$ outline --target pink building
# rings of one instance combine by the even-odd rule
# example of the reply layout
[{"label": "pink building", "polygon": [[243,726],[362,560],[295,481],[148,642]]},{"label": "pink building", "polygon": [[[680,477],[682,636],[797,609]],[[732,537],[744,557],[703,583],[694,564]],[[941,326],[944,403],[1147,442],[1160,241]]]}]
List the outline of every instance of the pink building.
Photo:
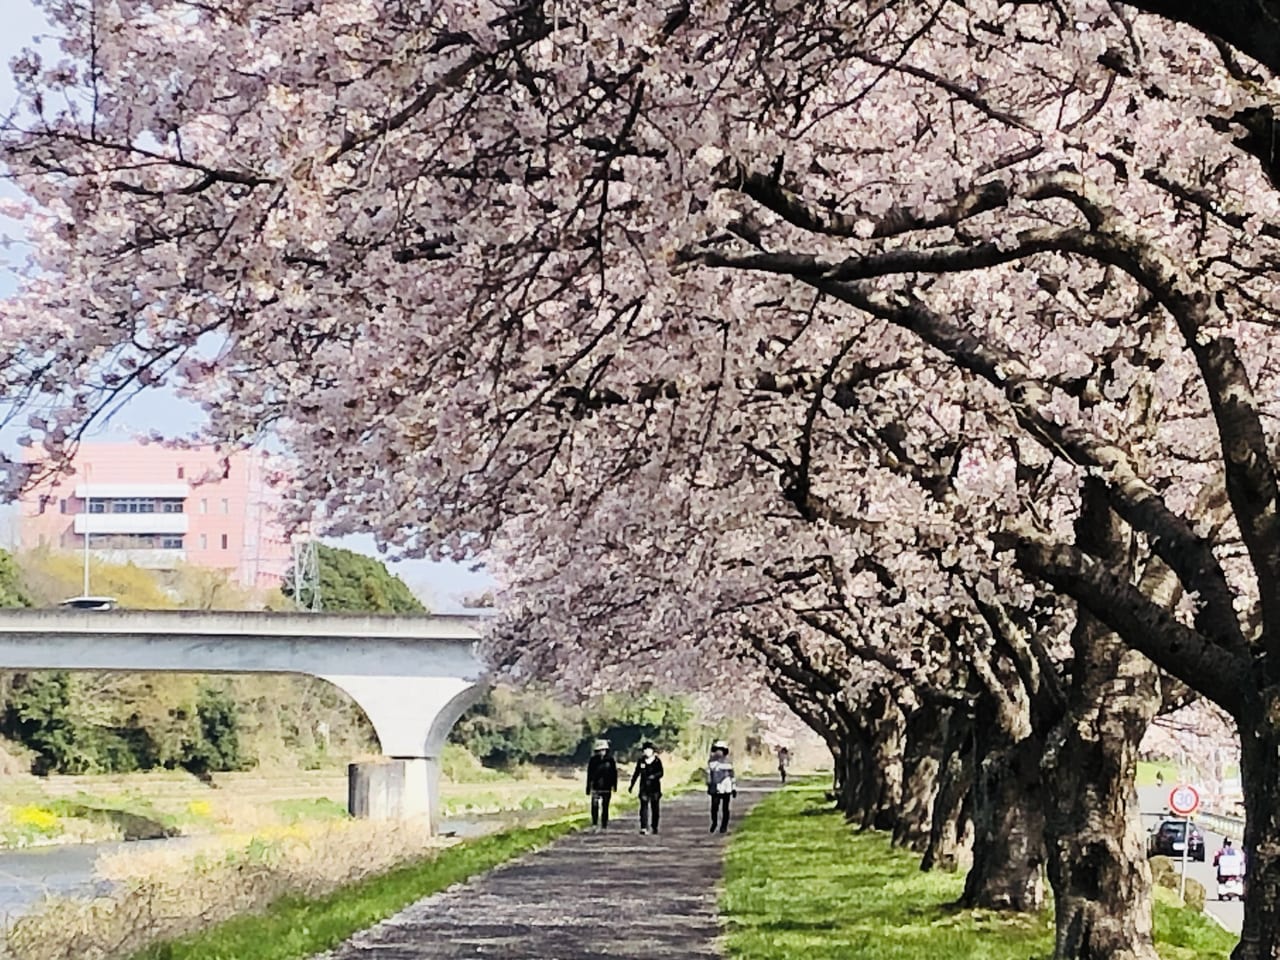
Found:
[{"label": "pink building", "polygon": [[84,551],[86,535],[90,552],[101,559],[155,569],[173,569],[182,563],[225,571],[241,586],[264,588],[280,585],[290,564],[291,548],[272,508],[279,496],[266,484],[264,456],[250,452],[232,455],[229,471],[213,448],[179,449],[133,443],[84,443],[73,462],[74,475],[35,488],[19,501],[18,538],[20,548]]}]

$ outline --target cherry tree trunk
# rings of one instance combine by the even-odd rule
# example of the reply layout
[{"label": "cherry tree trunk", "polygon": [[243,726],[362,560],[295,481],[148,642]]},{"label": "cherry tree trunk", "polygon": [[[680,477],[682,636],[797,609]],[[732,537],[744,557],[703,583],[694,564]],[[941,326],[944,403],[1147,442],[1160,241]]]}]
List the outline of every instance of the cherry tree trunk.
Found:
[{"label": "cherry tree trunk", "polygon": [[1151,876],[1146,857],[1135,782],[1139,744],[1161,704],[1156,668],[1142,655],[1130,650],[1116,637],[1082,614],[1076,633],[1090,635],[1075,643],[1075,666],[1067,713],[1050,735],[1044,761],[1047,796],[1045,828],[1049,878],[1054,892],[1057,960],[1158,960],[1152,937]]},{"label": "cherry tree trunk", "polygon": [[930,832],[920,868],[926,871],[936,869],[953,873],[960,868],[962,859],[967,853],[961,840],[969,813],[973,767],[972,719],[955,711],[946,711],[942,724],[942,753],[936,794],[931,815]]},{"label": "cherry tree trunk", "polygon": [[862,822],[863,829],[892,830],[900,812],[903,786],[903,743],[904,721],[902,710],[885,694],[880,698],[879,711],[873,723],[864,777],[865,783],[865,799]]},{"label": "cherry tree trunk", "polygon": [[980,724],[975,726],[975,769],[972,796],[972,811],[974,832],[973,859],[959,904],[964,907],[1031,912],[1043,908],[1044,824],[1040,770],[1042,743],[1034,736],[1010,743],[1002,730],[983,731]]},{"label": "cherry tree trunk", "polygon": [[902,765],[902,796],[893,830],[893,844],[923,853],[929,845],[934,804],[939,790],[944,747],[942,715],[944,711],[931,704],[924,704],[908,714],[904,727]]},{"label": "cherry tree trunk", "polygon": [[836,758],[835,787],[834,786],[836,808],[849,820],[861,819],[863,785],[861,773],[865,749],[863,744],[857,737],[850,737],[845,739]]},{"label": "cherry tree trunk", "polygon": [[1246,820],[1244,843],[1247,871],[1242,939],[1232,954],[1232,960],[1280,960],[1280,688],[1272,688],[1264,697],[1268,714],[1253,724],[1241,725],[1242,758],[1241,776],[1245,799]]},{"label": "cherry tree trunk", "polygon": [[[1073,664],[1064,714],[1047,737],[1043,765],[1047,788],[1045,832],[1049,873],[1055,904],[1055,960],[1158,960],[1153,941],[1151,874],[1146,860],[1136,788],[1137,748],[1162,703],[1157,670],[1144,656],[1127,648],[1118,636],[1081,609],[1072,636]],[[1077,545],[1091,555],[1124,565],[1131,538],[1108,504],[1106,490],[1094,479],[1083,483],[1081,511],[1076,524]],[[1152,560],[1141,577],[1143,592],[1166,603],[1173,580],[1164,564]]]},{"label": "cherry tree trunk", "polygon": [[837,810],[843,811],[845,768],[844,750],[832,748],[833,770],[832,787],[828,797],[833,800]]}]

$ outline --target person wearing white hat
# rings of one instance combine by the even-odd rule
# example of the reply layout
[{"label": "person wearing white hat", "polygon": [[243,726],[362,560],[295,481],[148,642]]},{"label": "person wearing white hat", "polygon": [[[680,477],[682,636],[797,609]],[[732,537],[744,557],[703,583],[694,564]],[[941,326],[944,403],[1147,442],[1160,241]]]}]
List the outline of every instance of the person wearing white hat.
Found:
[{"label": "person wearing white hat", "polygon": [[609,740],[599,739],[593,743],[593,754],[588,763],[586,782],[586,793],[591,797],[591,812],[593,829],[607,829],[609,818],[609,807],[611,796],[616,790],[618,778],[616,762],[609,752]]},{"label": "person wearing white hat", "polygon": [[722,740],[718,740],[713,743],[706,773],[707,791],[711,798],[711,817],[710,832],[716,832],[717,826],[720,833],[726,832],[729,818],[730,798],[736,796],[736,786],[733,767],[728,758],[729,749],[727,743]]}]

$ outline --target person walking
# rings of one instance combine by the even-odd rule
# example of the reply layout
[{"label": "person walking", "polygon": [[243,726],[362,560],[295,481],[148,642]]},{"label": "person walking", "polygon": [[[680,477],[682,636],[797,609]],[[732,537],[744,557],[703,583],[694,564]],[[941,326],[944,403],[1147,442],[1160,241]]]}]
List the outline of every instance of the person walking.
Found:
[{"label": "person walking", "polygon": [[593,754],[588,763],[586,781],[586,793],[591,799],[591,816],[593,829],[607,829],[609,818],[609,807],[611,796],[617,789],[617,765],[611,754],[609,740],[597,739],[593,746]]},{"label": "person walking", "polygon": [[790,756],[789,749],[784,745],[780,745],[777,750],[777,755],[778,769],[782,785],[786,785],[788,767],[790,762]]},{"label": "person walking", "polygon": [[736,787],[733,767],[728,758],[729,749],[726,742],[718,740],[713,744],[706,772],[707,791],[711,798],[711,820],[709,832],[717,832],[717,826],[720,833],[726,833],[728,823],[731,797],[736,797]]},{"label": "person walking", "polygon": [[651,742],[644,742],[642,750],[642,754],[634,770],[628,790],[632,792],[639,783],[640,825],[640,834],[659,833],[661,785],[664,770],[661,759],[657,756],[655,745]]}]

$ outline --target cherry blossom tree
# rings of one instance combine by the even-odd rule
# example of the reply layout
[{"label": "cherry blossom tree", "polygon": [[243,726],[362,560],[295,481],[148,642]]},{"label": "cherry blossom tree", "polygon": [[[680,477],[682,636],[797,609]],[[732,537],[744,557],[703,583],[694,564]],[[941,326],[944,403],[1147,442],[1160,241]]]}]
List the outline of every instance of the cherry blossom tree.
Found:
[{"label": "cherry blossom tree", "polygon": [[[1116,677],[1148,683],[1134,649],[1230,712],[1241,729],[1252,867],[1239,960],[1280,957],[1280,737],[1276,582],[1280,564],[1272,438],[1277,211],[1265,135],[1274,88],[1266,39],[1233,4],[1209,14],[1178,4],[1159,10],[1222,39],[1099,2],[928,7],[800,0],[708,5],[477,3],[466,8],[376,0],[231,0],[214,8],[166,0],[49,0],[47,11],[65,36],[57,63],[27,53],[14,67],[25,101],[4,131],[4,169],[30,198],[31,267],[3,327],[5,395],[56,464],[93,420],[137,388],[166,381],[206,404],[214,437],[240,444],[269,428],[314,469],[296,487],[297,514],[339,531],[368,528],[401,550],[464,557],[489,546],[528,560],[527,583],[542,577],[528,530],[574,540],[588,477],[602,501],[623,482],[683,505],[696,487],[744,541],[766,533],[780,475],[786,501],[817,529],[841,528],[859,557],[855,482],[835,459],[820,476],[803,439],[782,459],[756,431],[749,438],[772,485],[769,499],[737,498],[742,459],[715,456],[742,435],[758,393],[796,390],[842,405],[840,372],[944,358],[950,366],[935,388],[965,390],[977,415],[1015,444],[1010,456],[965,453],[952,468],[992,510],[939,526],[993,521],[959,561],[967,575],[996,563],[983,545],[998,542],[1022,571],[1080,604],[1072,644],[1094,652],[1066,699],[1087,712],[1103,702]],[[739,589],[693,527],[676,526],[690,570],[716,571],[704,611],[760,595],[754,574]],[[593,512],[602,543],[622,530],[656,556],[679,544],[615,514]],[[1018,473],[1050,473],[1083,489],[1036,513]],[[736,637],[680,626],[687,615],[667,604],[650,621],[654,637]],[[875,478],[869,498],[910,513],[921,500]],[[1101,725],[1127,743],[1148,707]],[[1108,796],[1122,788],[1129,760],[1120,752]],[[9,464],[10,487],[32,480],[23,464]],[[1157,558],[1137,571],[1127,541]],[[1089,954],[1093,945],[1059,942],[1060,955]]]}]

